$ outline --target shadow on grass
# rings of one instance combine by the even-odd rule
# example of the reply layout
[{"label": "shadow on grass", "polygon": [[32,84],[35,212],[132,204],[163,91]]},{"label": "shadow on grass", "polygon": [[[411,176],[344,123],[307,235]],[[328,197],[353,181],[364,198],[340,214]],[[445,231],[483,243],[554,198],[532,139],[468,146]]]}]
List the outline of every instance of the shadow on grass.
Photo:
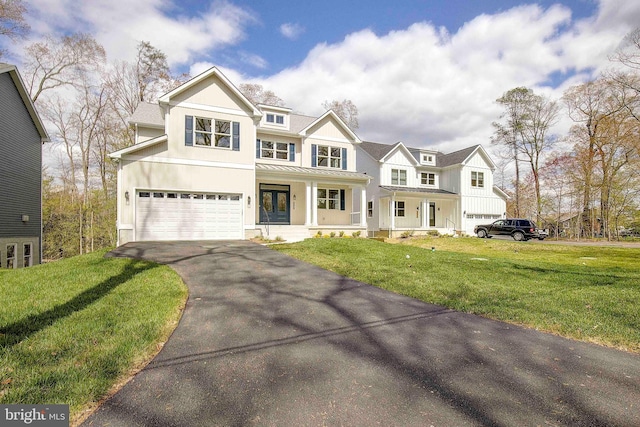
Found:
[{"label": "shadow on grass", "polygon": [[32,315],[4,327],[0,328],[0,347],[6,347],[16,345],[33,334],[76,312],[80,311],[102,298],[118,286],[130,280],[138,274],[144,271],[156,268],[158,264],[135,260],[130,260],[119,274],[110,277],[96,285],[84,291],[66,302],[41,313]]}]

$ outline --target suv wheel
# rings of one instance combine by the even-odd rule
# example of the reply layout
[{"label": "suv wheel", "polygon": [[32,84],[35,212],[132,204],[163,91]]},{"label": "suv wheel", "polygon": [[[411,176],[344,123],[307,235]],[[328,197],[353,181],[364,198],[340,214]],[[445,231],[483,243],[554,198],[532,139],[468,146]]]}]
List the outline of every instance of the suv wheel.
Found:
[{"label": "suv wheel", "polygon": [[486,231],[482,229],[481,229],[477,231],[477,237],[480,238],[485,238],[487,235]]},{"label": "suv wheel", "polygon": [[525,238],[524,234],[520,231],[517,231],[513,233],[513,239],[517,241],[521,241],[525,240]]}]

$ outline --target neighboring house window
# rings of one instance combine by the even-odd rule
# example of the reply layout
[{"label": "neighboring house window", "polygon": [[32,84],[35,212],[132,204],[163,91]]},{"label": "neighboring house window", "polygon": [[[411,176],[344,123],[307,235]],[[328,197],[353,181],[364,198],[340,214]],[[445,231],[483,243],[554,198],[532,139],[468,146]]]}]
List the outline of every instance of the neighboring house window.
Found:
[{"label": "neighboring house window", "polygon": [[339,210],[345,210],[345,190],[331,189],[326,189],[318,188],[317,193],[317,205],[318,209]]},{"label": "neighboring house window", "polygon": [[341,149],[336,147],[324,146],[318,145],[317,164],[320,167],[341,168],[342,164]]},{"label": "neighboring house window", "polygon": [[273,123],[281,125],[285,124],[284,123],[284,117],[283,115],[279,115],[273,114],[268,113],[266,116],[266,122],[269,123]]},{"label": "neighboring house window", "polygon": [[483,188],[484,186],[484,173],[482,172],[478,172],[472,171],[471,174],[471,185],[472,187]]},{"label": "neighboring house window", "polygon": [[286,143],[267,141],[261,140],[261,158],[288,160],[289,158],[289,145],[290,144]]},{"label": "neighboring house window", "polygon": [[7,256],[6,257],[6,262],[5,267],[8,268],[12,269],[17,268],[16,255],[16,245],[14,244],[8,244],[6,247]]},{"label": "neighboring house window", "polygon": [[392,185],[407,185],[407,174],[406,170],[392,169],[391,177]]},{"label": "neighboring house window", "polygon": [[404,217],[405,215],[405,202],[403,201],[396,201],[395,204],[395,216],[398,217]]},{"label": "neighboring house window", "polygon": [[234,122],[209,118],[185,116],[185,145],[189,146],[212,147],[230,149],[238,152],[240,148],[240,126],[239,122]]},{"label": "neighboring house window", "polygon": [[426,185],[431,185],[431,186],[435,185],[435,174],[433,173],[421,173],[421,184]]},{"label": "neighboring house window", "polygon": [[26,267],[32,266],[32,244],[30,243],[26,243],[24,244],[23,245],[23,266]]},{"label": "neighboring house window", "polygon": [[367,215],[369,218],[373,217],[373,201],[369,201],[367,205]]}]

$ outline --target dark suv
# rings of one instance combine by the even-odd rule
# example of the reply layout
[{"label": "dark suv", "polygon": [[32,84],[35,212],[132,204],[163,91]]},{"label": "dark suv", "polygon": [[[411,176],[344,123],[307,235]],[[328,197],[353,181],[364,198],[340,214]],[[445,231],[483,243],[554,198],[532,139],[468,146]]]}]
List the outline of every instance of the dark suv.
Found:
[{"label": "dark suv", "polygon": [[507,235],[512,236],[515,241],[523,241],[535,238],[542,240],[549,235],[546,230],[538,229],[533,221],[526,219],[507,219],[501,219],[487,225],[479,225],[474,228],[474,233],[476,233],[479,238],[489,238],[495,235]]}]

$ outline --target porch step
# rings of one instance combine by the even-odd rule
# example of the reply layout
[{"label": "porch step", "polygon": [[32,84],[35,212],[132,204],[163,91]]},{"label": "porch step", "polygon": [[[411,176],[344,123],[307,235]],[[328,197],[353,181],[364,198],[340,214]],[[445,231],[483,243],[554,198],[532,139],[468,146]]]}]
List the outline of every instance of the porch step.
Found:
[{"label": "porch step", "polygon": [[304,226],[286,225],[270,225],[268,228],[269,234],[267,237],[267,227],[263,225],[258,226],[262,231],[262,236],[275,240],[278,236],[288,242],[297,242],[312,237],[308,228]]}]

